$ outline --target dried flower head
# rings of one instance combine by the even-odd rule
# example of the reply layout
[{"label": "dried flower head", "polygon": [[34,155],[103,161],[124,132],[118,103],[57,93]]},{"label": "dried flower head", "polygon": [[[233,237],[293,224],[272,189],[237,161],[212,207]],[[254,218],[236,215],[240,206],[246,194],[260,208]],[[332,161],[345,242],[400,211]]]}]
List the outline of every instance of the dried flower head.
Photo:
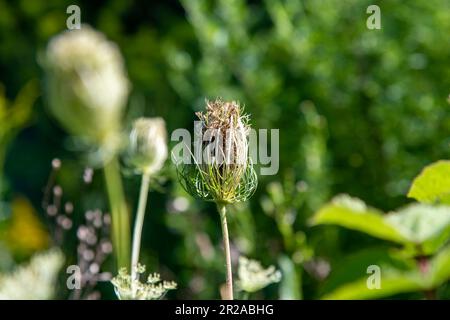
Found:
[{"label": "dried flower head", "polygon": [[262,267],[259,261],[249,259],[245,257],[241,256],[239,260],[238,274],[239,278],[237,282],[239,289],[250,293],[255,292],[262,289],[267,286],[273,283],[278,283],[281,279],[281,272],[277,270],[274,266],[269,266],[266,270]]},{"label": "dried flower head", "polygon": [[160,170],[168,156],[167,137],[165,122],[162,118],[140,118],[134,121],[129,137],[128,148],[126,155],[126,161],[133,169],[139,173],[153,174]]},{"label": "dried flower head", "polygon": [[[111,281],[114,286],[115,292],[120,300],[155,300],[163,298],[166,293],[170,290],[173,290],[177,288],[177,284],[172,281],[161,281],[159,274],[155,273],[149,275],[146,282],[142,283],[139,279],[132,279],[131,275],[127,272],[126,268],[119,269],[119,274]],[[136,268],[136,272],[139,276],[145,272],[145,266],[139,264]]]},{"label": "dried flower head", "polygon": [[116,45],[106,39],[103,34],[94,30],[88,26],[84,26],[78,30],[66,31],[50,40],[41,63],[46,73],[46,83],[50,110],[55,117],[70,133],[106,150],[117,148],[118,144],[118,133],[123,110],[125,106],[129,91],[129,85],[122,57]]},{"label": "dried flower head", "polygon": [[197,127],[196,137],[200,138],[196,143],[201,145],[201,154],[192,154],[194,164],[182,164],[177,166],[180,180],[187,192],[196,197],[221,203],[231,203],[245,201],[255,192],[257,184],[257,177],[249,155],[248,137],[250,129],[249,116],[243,113],[239,104],[235,101],[227,102],[218,99],[214,101],[207,101],[206,113],[197,113],[201,125]]}]

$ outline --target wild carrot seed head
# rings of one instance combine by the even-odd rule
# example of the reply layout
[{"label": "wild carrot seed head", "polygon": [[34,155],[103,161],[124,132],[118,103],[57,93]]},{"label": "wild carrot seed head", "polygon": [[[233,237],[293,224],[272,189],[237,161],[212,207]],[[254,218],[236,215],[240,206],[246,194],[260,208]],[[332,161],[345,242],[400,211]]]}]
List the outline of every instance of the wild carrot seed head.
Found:
[{"label": "wild carrot seed head", "polygon": [[257,185],[257,178],[248,151],[248,137],[250,129],[249,116],[243,113],[239,104],[235,101],[227,102],[220,99],[212,101],[206,101],[206,113],[200,112],[196,113],[201,123],[200,131],[202,155],[192,155],[194,164],[178,165],[178,173],[183,186],[190,194],[201,199],[214,201],[220,203],[231,203],[245,201],[253,194]]}]

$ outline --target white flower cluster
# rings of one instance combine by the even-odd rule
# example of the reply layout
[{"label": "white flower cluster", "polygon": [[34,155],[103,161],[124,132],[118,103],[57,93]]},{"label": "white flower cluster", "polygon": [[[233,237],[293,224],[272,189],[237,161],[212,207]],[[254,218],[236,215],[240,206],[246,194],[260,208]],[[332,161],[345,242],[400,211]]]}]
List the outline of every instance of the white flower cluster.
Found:
[{"label": "white flower cluster", "polygon": [[241,256],[239,259],[238,276],[239,278],[237,282],[237,285],[240,290],[252,293],[262,289],[267,286],[273,283],[278,283],[281,279],[281,272],[277,270],[274,266],[270,266],[266,269],[263,268],[259,261],[254,260]]},{"label": "white flower cluster", "polygon": [[0,274],[0,300],[47,300],[53,298],[58,273],[63,264],[64,258],[62,253],[58,250],[54,249],[40,254],[35,255],[27,265],[19,266],[12,274]]},{"label": "white flower cluster", "polygon": [[172,281],[161,281],[159,274],[155,273],[149,275],[145,284],[139,280],[139,276],[145,272],[145,266],[141,265],[138,265],[137,269],[138,279],[132,279],[131,275],[127,272],[126,268],[122,268],[117,276],[111,281],[114,286],[116,294],[120,300],[155,300],[163,298],[166,293],[170,290],[173,290],[177,288],[177,284]]}]

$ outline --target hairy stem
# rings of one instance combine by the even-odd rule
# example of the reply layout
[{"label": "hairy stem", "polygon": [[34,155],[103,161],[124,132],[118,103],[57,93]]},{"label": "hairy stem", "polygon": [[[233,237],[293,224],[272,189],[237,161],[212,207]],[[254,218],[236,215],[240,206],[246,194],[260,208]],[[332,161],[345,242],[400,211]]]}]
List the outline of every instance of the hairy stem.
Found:
[{"label": "hairy stem", "polygon": [[120,173],[120,168],[117,159],[114,158],[104,165],[104,173],[107,191],[108,195],[112,220],[112,239],[117,261],[117,269],[124,267],[129,268],[130,228],[129,218]]},{"label": "hairy stem", "polygon": [[139,261],[140,248],[142,231],[145,213],[146,209],[147,199],[149,187],[149,182],[150,178],[148,174],[144,173],[142,177],[138,206],[135,220],[133,238],[132,250],[131,271],[132,278],[133,280],[137,279],[137,268]]},{"label": "hairy stem", "polygon": [[225,204],[217,204],[218,210],[220,215],[223,237],[223,244],[225,253],[226,263],[226,292],[223,300],[233,300],[233,288],[232,271],[231,258],[228,231],[226,216],[226,208]]}]

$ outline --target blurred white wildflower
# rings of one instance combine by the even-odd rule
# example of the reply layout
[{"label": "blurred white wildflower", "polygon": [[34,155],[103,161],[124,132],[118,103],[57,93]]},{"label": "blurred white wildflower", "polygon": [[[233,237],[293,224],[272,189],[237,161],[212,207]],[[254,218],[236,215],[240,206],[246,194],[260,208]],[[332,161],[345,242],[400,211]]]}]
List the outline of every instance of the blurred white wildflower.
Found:
[{"label": "blurred white wildflower", "polygon": [[0,300],[44,300],[53,299],[58,273],[62,266],[64,261],[64,256],[57,248],[52,250],[38,254],[32,257],[30,262],[26,265],[17,267],[15,271],[10,274],[0,274]]},{"label": "blurred white wildflower", "polygon": [[267,286],[273,283],[278,283],[281,279],[281,272],[277,270],[274,266],[269,266],[266,270],[262,267],[259,261],[254,260],[241,256],[239,259],[238,276],[239,278],[237,282],[237,285],[240,290],[252,293],[262,289]]},{"label": "blurred white wildflower", "polygon": [[142,283],[139,279],[139,276],[145,272],[145,266],[138,264],[136,272],[138,274],[138,278],[133,280],[131,276],[127,271],[126,268],[121,268],[118,275],[111,281],[114,286],[116,294],[120,300],[155,300],[163,298],[166,293],[170,290],[173,290],[177,288],[177,284],[172,281],[162,281],[159,274],[155,273],[149,275],[147,279],[146,283]]},{"label": "blurred white wildflower", "polygon": [[106,39],[104,35],[85,25],[79,30],[66,31],[54,37],[49,43],[42,60],[42,64],[46,72],[47,88],[50,109],[54,116],[70,133],[106,150],[116,149],[119,143],[118,136],[122,114],[128,95],[130,86],[127,77],[122,57],[117,46]]},{"label": "blurred white wildflower", "polygon": [[162,118],[140,118],[134,121],[129,137],[128,148],[126,156],[128,164],[134,168],[137,172],[152,175],[161,169],[168,155],[167,136],[165,122]]}]

